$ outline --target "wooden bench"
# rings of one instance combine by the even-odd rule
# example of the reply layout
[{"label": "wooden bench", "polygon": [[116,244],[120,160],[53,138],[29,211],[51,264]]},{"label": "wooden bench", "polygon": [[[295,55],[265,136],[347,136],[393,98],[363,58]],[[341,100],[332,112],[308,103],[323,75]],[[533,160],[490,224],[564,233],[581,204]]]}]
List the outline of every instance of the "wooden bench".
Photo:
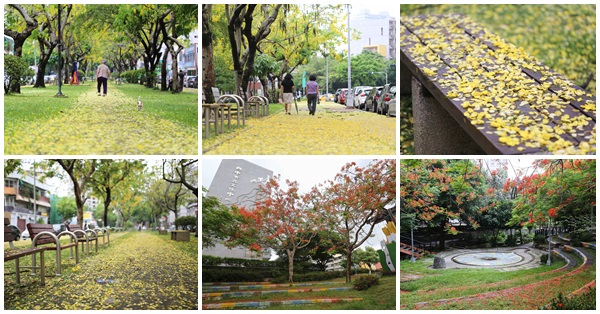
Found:
[{"label": "wooden bench", "polygon": [[[61,276],[61,250],[68,248],[70,248],[70,258],[73,259],[73,246],[75,249],[75,255],[76,265],[79,262],[78,239],[74,233],[69,231],[64,231],[56,235],[52,225],[48,224],[34,224],[28,223],[27,226],[32,242],[32,248],[35,248],[41,245],[51,244],[54,246],[48,246],[42,247],[46,250],[52,250],[56,251],[56,256],[57,276]],[[59,238],[67,234],[70,238],[70,243],[66,244],[61,244]],[[35,258],[32,258],[32,266],[35,267]],[[33,274],[35,274],[35,269],[34,267]]]},{"label": "wooden bench", "polygon": [[[4,262],[15,260],[15,272],[17,285],[21,283],[20,279],[20,275],[21,269],[40,269],[40,277],[41,285],[44,286],[45,284],[45,262],[43,253],[45,249],[44,247],[36,248],[29,248],[17,249],[15,250],[12,242],[17,240],[17,236],[12,232],[12,228],[9,227],[10,223],[9,219],[5,218],[4,221],[4,242],[9,242],[11,250],[4,250]],[[20,266],[20,258],[25,256],[32,255],[32,259],[36,259],[36,254],[40,252],[40,266]]]},{"label": "wooden bench", "polygon": [[596,149],[595,96],[579,87],[523,51],[490,32],[463,15],[451,14],[445,15],[402,17],[400,21],[401,71],[401,93],[412,92],[415,154],[594,154]]},{"label": "wooden bench", "polygon": [[[86,243],[86,257],[90,256],[89,255],[89,248],[90,242],[95,242],[96,254],[98,251],[98,237],[97,233],[93,230],[89,229],[83,231],[82,227],[77,224],[70,224],[66,226],[68,231],[73,232],[77,237],[78,242]],[[81,249],[83,253],[84,248],[82,245]]]}]

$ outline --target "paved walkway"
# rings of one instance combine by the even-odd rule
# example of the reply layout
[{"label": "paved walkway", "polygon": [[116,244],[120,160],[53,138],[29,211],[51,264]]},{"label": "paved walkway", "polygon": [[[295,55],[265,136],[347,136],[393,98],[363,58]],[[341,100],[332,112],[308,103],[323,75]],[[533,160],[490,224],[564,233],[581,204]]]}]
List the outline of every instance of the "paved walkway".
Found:
[{"label": "paved walkway", "polygon": [[369,112],[351,109],[347,110],[344,106],[334,103],[319,103],[315,116],[309,115],[305,102],[298,103],[299,109],[298,115],[293,107],[291,115],[286,115],[284,111],[259,119],[254,118],[246,120],[246,127],[239,131],[203,140],[203,154],[256,155],[271,154],[294,155],[326,155],[330,154],[341,155],[391,155],[396,154],[396,119]]},{"label": "paved walkway", "polygon": [[142,111],[137,111],[137,99],[128,98],[113,87],[106,97],[97,96],[95,90],[91,89],[76,99],[73,108],[45,121],[39,121],[34,125],[24,123],[8,130],[4,136],[5,154],[32,155],[62,155],[66,154],[79,155],[117,155],[121,154],[136,155],[196,155],[198,151],[198,134],[197,129],[191,129],[168,120],[159,118]]},{"label": "paved walkway", "polygon": [[[68,266],[62,277],[47,277],[46,287],[39,287],[37,281],[27,278],[25,287],[18,287],[14,282],[14,276],[5,276],[4,297],[5,309],[80,310],[88,309],[99,310],[124,309],[153,310],[198,310],[198,266],[197,241],[187,242],[177,242],[170,240],[168,236],[160,236],[150,231],[128,233],[115,240],[111,241],[110,246],[100,249],[98,254],[91,254],[88,258],[82,257],[79,264],[75,265],[72,260],[65,260]],[[32,259],[22,259],[22,264],[30,263]],[[45,256],[50,257],[53,252],[47,252]],[[22,277],[29,276],[23,273]]]},{"label": "paved walkway", "polygon": [[[534,268],[540,266],[540,256],[545,253],[530,246],[521,246],[523,247],[506,248],[456,249],[442,252],[437,254],[436,256],[445,258],[446,268],[491,268],[503,271],[511,271]],[[480,265],[470,265],[457,262],[461,256],[475,253],[512,253],[522,259],[517,262],[507,262],[506,264],[486,266]]]}]

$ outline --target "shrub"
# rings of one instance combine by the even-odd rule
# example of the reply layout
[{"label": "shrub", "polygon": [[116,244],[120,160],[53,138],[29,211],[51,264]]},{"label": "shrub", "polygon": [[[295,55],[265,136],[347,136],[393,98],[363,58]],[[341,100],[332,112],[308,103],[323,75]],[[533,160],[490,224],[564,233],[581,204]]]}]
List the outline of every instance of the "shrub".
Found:
[{"label": "shrub", "polygon": [[538,246],[542,246],[547,243],[547,240],[545,236],[541,234],[536,234],[533,239],[535,245]]},{"label": "shrub", "polygon": [[132,228],[133,227],[133,223],[131,221],[127,221],[126,223],[125,221],[125,228],[128,229]]},{"label": "shrub", "polygon": [[540,256],[541,265],[542,263],[544,266],[547,262],[548,258],[548,254],[544,254]]},{"label": "shrub", "polygon": [[181,226],[181,230],[188,230],[194,232],[196,228],[197,224],[197,218],[194,216],[183,216],[178,218],[177,218],[174,223],[177,229],[180,229]]},{"label": "shrub", "polygon": [[562,310],[596,310],[596,304],[595,302],[596,298],[596,289],[594,288],[584,293],[567,298],[561,293],[551,301],[550,305],[546,308],[541,308],[539,309]]},{"label": "shrub", "polygon": [[138,83],[140,78],[142,77],[145,71],[144,69],[141,69],[137,70],[130,70],[120,73],[120,77],[124,79],[126,82],[131,83]]},{"label": "shrub", "polygon": [[371,287],[371,286],[378,285],[379,283],[379,279],[377,276],[373,275],[359,275],[361,276],[356,276],[353,282],[354,289],[357,290],[365,290]]},{"label": "shrub", "polygon": [[[340,271],[327,271],[325,272],[313,272],[302,274],[298,274],[294,273],[293,277],[295,282],[321,281],[344,277],[346,272]],[[273,281],[275,283],[284,283],[288,282],[288,274],[287,274],[274,278]]]},{"label": "shrub", "polygon": [[571,244],[575,246],[581,246],[581,242],[595,241],[595,237],[594,234],[588,231],[579,231],[571,234]]},{"label": "shrub", "polygon": [[478,244],[482,244],[490,242],[491,238],[491,237],[486,234],[481,234],[476,237],[476,243]]},{"label": "shrub", "polygon": [[204,269],[203,267],[202,274],[202,282],[261,282],[265,280],[268,276],[263,271],[254,269],[230,269],[222,268],[216,269],[210,268]]},{"label": "shrub", "polygon": [[8,54],[4,54],[4,69],[5,83],[4,85],[5,93],[9,93],[12,88],[19,86],[22,77],[24,77],[27,73],[28,67],[26,62],[22,59],[13,55]]},{"label": "shrub", "polygon": [[508,235],[505,241],[505,244],[508,246],[516,246],[517,242],[517,237],[513,235]]}]

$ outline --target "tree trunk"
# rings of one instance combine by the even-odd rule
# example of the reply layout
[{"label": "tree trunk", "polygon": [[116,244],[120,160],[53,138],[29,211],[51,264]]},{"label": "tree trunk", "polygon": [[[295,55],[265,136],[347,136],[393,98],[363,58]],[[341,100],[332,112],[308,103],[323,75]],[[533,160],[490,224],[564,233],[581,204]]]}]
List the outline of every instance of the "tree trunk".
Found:
[{"label": "tree trunk", "polygon": [[347,254],[346,259],[346,283],[350,283],[351,281],[351,274],[352,256],[352,252],[348,250],[346,253]]},{"label": "tree trunk", "polygon": [[445,246],[446,234],[444,230],[446,222],[447,221],[444,221],[440,223],[440,231],[439,242],[440,250],[445,250]]},{"label": "tree trunk", "polygon": [[104,211],[103,216],[104,226],[107,226],[108,224],[108,219],[107,217],[108,213],[108,209],[111,202],[112,201],[111,196],[111,188],[106,188],[106,198],[104,202]]},{"label": "tree trunk", "polygon": [[294,264],[293,266],[293,261],[295,253],[295,250],[293,250],[285,249],[287,250],[288,258],[288,265],[289,269],[288,274],[289,275],[288,280],[290,284],[293,283],[293,270]]},{"label": "tree trunk", "polygon": [[163,61],[161,65],[161,75],[160,90],[162,91],[166,91],[167,89],[167,59],[169,54],[168,53],[164,53],[162,60]]},{"label": "tree trunk", "polygon": [[202,4],[202,87],[206,103],[215,103],[214,95],[212,91],[212,87],[216,87],[214,68],[214,52],[212,36],[212,32],[210,28],[210,22],[212,4]]}]

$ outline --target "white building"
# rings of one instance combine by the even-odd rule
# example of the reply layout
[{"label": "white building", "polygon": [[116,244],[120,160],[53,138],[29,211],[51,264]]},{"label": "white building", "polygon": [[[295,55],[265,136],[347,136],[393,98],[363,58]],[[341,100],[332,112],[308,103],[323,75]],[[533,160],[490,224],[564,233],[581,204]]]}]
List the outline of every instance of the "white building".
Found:
[{"label": "white building", "polygon": [[381,12],[377,14],[372,14],[367,10],[363,10],[356,14],[351,14],[350,19],[350,26],[354,32],[359,34],[360,39],[352,39],[350,43],[351,55],[355,55],[359,54],[364,50],[368,50],[379,53],[388,59],[395,58],[396,54],[396,21],[395,17],[391,17],[388,12]]},{"label": "white building", "polygon": [[342,271],[345,269],[345,265],[342,265],[343,259],[343,255],[341,254],[335,254],[334,253],[333,258],[330,262],[327,263],[326,267],[326,271]]}]

